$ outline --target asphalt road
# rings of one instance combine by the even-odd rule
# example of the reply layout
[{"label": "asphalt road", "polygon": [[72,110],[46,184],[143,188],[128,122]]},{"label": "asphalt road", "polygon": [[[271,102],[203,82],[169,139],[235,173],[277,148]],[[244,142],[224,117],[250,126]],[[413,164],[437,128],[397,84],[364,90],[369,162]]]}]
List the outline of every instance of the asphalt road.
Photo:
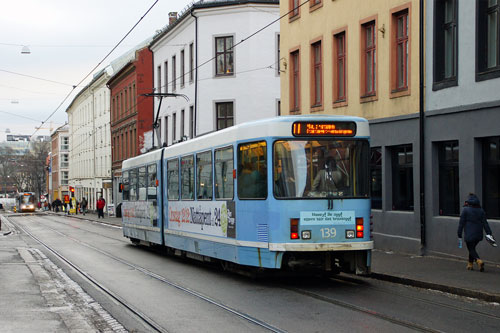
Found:
[{"label": "asphalt road", "polygon": [[58,216],[35,215],[14,217],[12,221],[29,232],[73,263],[80,269],[79,273],[27,235],[23,237],[28,244],[44,253],[71,278],[76,282],[129,331],[143,332],[156,331],[142,321],[122,305],[105,294],[86,279],[81,272],[98,282],[132,308],[147,316],[162,330],[168,332],[258,332],[262,331],[293,332],[396,332],[430,331],[457,332],[496,332],[500,326],[500,305],[364,278],[342,275],[334,279],[306,277],[262,278],[257,280],[226,272],[219,268],[194,261],[168,256],[144,247],[135,246],[122,236],[122,228]]}]

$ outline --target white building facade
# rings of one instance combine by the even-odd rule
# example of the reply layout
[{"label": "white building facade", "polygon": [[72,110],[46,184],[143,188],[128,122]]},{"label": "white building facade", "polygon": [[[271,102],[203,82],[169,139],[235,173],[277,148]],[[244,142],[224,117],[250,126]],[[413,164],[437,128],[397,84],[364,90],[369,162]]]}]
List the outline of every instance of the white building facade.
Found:
[{"label": "white building facade", "polygon": [[84,196],[88,202],[88,209],[95,210],[97,199],[102,195],[108,204],[112,202],[111,154],[110,107],[110,94],[106,84],[110,76],[110,67],[95,75],[93,80],[76,96],[66,111],[68,115],[69,127],[70,149],[69,186],[75,187],[75,196],[79,202]]},{"label": "white building facade", "polygon": [[[176,13],[171,13],[170,24],[152,40],[150,48],[153,52],[155,92],[180,94],[186,97],[163,97],[158,117],[159,123],[158,136],[150,136],[157,146],[161,144],[166,145],[245,122],[279,115],[280,84],[278,67],[279,57],[279,1],[207,1],[194,4],[177,18]],[[160,105],[160,99],[155,97],[155,117]],[[251,35],[266,25],[270,25],[258,33]]]},{"label": "white building facade", "polygon": [[69,195],[68,189],[69,175],[69,151],[70,146],[69,141],[69,126],[65,124],[54,131],[51,135],[51,152],[48,184],[49,202],[52,202],[57,199],[63,200],[65,195]]}]

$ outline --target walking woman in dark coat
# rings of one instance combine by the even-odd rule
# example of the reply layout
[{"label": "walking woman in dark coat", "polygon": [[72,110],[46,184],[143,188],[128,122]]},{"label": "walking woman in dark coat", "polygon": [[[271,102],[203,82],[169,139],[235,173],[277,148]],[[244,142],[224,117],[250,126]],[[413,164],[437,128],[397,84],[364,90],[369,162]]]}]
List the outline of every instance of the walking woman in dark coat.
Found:
[{"label": "walking woman in dark coat", "polygon": [[467,270],[473,270],[473,263],[476,262],[481,272],[484,272],[484,262],[480,259],[476,249],[477,244],[483,239],[483,229],[485,230],[487,235],[491,235],[492,233],[487,221],[485,211],[481,208],[479,199],[475,194],[470,193],[462,212],[460,218],[458,229],[458,237],[462,239],[462,231],[465,232],[464,238],[469,252],[469,257],[467,266]]}]

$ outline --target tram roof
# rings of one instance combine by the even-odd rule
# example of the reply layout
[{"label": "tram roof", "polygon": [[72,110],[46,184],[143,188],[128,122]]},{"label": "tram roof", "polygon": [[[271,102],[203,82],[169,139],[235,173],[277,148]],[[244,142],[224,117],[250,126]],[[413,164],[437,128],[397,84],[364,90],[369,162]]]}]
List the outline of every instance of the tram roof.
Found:
[{"label": "tram roof", "polygon": [[164,148],[138,156],[123,162],[123,168],[149,163],[161,159],[161,150],[165,150],[164,158],[181,155],[186,155],[194,152],[227,146],[235,142],[256,140],[268,137],[292,137],[292,124],[297,121],[352,121],[357,123],[357,130],[356,137],[369,137],[369,125],[367,120],[363,118],[350,116],[314,115],[303,115],[301,116],[283,116],[248,122],[232,126],[219,131],[213,132]]}]

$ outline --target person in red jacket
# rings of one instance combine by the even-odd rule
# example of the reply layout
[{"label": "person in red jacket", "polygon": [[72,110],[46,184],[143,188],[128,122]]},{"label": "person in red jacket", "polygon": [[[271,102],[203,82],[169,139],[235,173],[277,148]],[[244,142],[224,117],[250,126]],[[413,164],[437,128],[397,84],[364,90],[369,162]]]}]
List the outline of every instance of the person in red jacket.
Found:
[{"label": "person in red jacket", "polygon": [[105,201],[103,197],[102,196],[98,199],[97,204],[98,218],[102,217],[103,219],[104,217],[104,212],[103,212],[105,205]]}]

